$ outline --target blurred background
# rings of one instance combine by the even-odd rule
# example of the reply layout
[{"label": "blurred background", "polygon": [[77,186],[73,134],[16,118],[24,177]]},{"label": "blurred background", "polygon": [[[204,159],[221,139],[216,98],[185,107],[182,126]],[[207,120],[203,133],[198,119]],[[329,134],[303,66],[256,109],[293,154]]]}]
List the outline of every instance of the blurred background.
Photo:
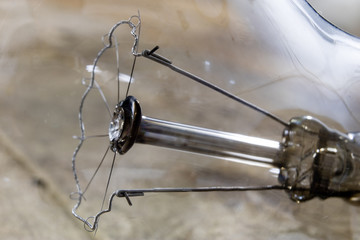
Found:
[{"label": "blurred background", "polygon": [[[308,114],[317,117],[332,127],[344,132],[360,130],[359,91],[360,60],[359,43],[355,36],[360,36],[360,3],[356,1],[309,1],[320,14],[333,24],[354,36],[337,30],[318,17],[304,1],[209,1],[195,0],[171,2],[165,1],[101,1],[83,0],[65,1],[21,0],[17,1],[1,0],[0,5],[0,176],[1,219],[0,236],[4,239],[234,239],[244,238],[265,239],[360,239],[360,209],[340,199],[314,200],[299,204],[290,201],[286,193],[277,191],[263,192],[150,195],[132,200],[135,206],[129,207],[124,199],[115,199],[113,212],[102,217],[97,235],[85,231],[82,224],[70,214],[75,202],[69,199],[70,193],[76,190],[71,167],[71,157],[78,141],[71,136],[80,134],[77,117],[81,97],[85,89],[81,79],[89,76],[89,70],[97,53],[103,46],[101,39],[115,23],[140,12],[142,20],[140,50],[160,45],[159,54],[169,58],[177,65],[212,82],[277,115],[286,121],[294,116]],[[282,126],[171,71],[148,60],[140,58],[137,62],[130,91],[141,103],[144,115],[172,121],[281,141]],[[110,191],[122,188],[205,186],[241,186],[273,184],[277,182],[273,169],[253,167],[212,158],[136,144],[131,151],[117,160]],[[84,106],[87,134],[107,134],[109,119],[101,97],[91,93]],[[108,144],[107,137],[86,142],[79,156],[80,179],[87,181],[103,155]],[[100,61],[98,79],[111,108],[117,103],[114,95],[115,57],[109,53]],[[88,200],[80,212],[86,217],[94,215],[99,210],[111,161],[106,163],[89,193]],[[123,97],[132,62],[130,51],[132,41],[128,27],[121,27],[117,33],[121,51],[122,93]]]}]

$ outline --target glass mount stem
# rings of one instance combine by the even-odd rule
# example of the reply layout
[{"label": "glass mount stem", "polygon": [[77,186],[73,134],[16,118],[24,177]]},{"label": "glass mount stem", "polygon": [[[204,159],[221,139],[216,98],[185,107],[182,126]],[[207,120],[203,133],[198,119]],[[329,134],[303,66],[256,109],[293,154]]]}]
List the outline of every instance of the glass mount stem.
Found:
[{"label": "glass mount stem", "polygon": [[142,118],[136,142],[146,144],[206,155],[230,161],[241,162],[258,165],[271,166],[280,166],[279,158],[279,154],[281,147],[279,142],[255,137],[203,128],[194,126],[161,120],[144,116]]}]

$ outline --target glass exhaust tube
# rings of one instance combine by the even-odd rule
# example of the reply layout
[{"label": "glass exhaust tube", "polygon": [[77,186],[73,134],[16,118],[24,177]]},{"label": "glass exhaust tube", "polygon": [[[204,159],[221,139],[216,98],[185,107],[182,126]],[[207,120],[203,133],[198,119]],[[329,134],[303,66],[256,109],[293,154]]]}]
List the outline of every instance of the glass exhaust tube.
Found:
[{"label": "glass exhaust tube", "polygon": [[251,164],[273,166],[280,167],[279,155],[281,147],[279,142],[255,137],[203,128],[182,124],[161,120],[143,116],[140,126],[136,142],[174,149],[184,151],[207,155],[220,158],[224,160],[232,161],[247,162]]}]

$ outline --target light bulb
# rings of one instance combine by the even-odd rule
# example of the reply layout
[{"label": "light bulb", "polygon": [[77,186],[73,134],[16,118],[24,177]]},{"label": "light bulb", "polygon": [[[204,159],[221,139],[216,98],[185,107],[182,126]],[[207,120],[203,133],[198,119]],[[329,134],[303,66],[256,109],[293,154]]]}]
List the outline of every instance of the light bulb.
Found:
[{"label": "light bulb", "polygon": [[[90,132],[105,134],[97,131],[98,119],[104,118],[105,126],[111,126],[108,131],[114,155],[108,155],[83,163],[84,168],[97,160],[112,159],[111,174],[104,174],[107,192],[109,181],[117,154],[133,154],[128,158],[119,157],[128,171],[120,174],[110,204],[115,196],[125,197],[130,204],[134,196],[140,196],[147,192],[170,192],[175,188],[179,191],[201,191],[214,186],[210,181],[201,183],[200,173],[219,166],[233,176],[232,167],[240,162],[265,167],[268,177],[259,176],[260,170],[244,166],[248,181],[264,187],[275,171],[276,178],[268,185],[282,187],[289,192],[290,198],[298,202],[318,197],[325,198],[337,195],[351,201],[356,200],[358,191],[359,148],[358,131],[360,126],[357,93],[359,76],[360,44],[358,39],[343,32],[322,19],[307,3],[302,1],[256,2],[232,2],[224,5],[221,12],[212,13],[202,9],[185,12],[177,11],[184,34],[175,41],[173,29],[169,27],[164,35],[158,37],[156,44],[152,39],[148,42],[144,33],[140,41],[146,41],[145,45],[160,45],[161,49],[156,51],[140,52],[137,38],[139,34],[136,23],[126,22],[137,34],[134,45],[121,41],[118,34],[114,39],[116,61],[105,55],[105,65],[98,66],[97,84],[88,88],[88,93],[95,93],[106,98],[107,113],[103,114],[87,106],[98,106],[85,98],[83,117],[87,129],[86,117],[96,124],[90,126]],[[151,158],[153,152],[162,150],[138,147],[138,142],[197,153],[218,159],[208,165],[195,155],[188,155],[166,152],[165,158],[188,159],[188,163],[199,167],[193,173],[187,165],[185,178],[195,174],[192,187],[181,185],[169,186],[164,174],[166,168],[172,169],[172,160]],[[130,70],[132,61],[122,57],[136,55],[138,59],[134,74],[134,80],[129,93],[137,98],[116,94],[123,69]],[[130,188],[118,187],[127,181],[124,175],[154,160],[154,168],[160,167],[160,171],[149,170],[145,179],[132,181]],[[197,85],[188,78],[196,79],[201,74],[201,78],[242,99],[256,107],[255,111],[206,86]],[[88,144],[92,135],[82,131],[80,146]],[[92,223],[81,217],[93,230],[98,226],[97,217]],[[77,148],[73,160],[89,158],[85,153],[82,157]],[[100,213],[108,212],[107,201],[103,200]],[[166,81],[160,90],[154,89],[160,81]],[[115,70],[115,78],[106,74]],[[94,181],[90,173],[85,181]],[[187,24],[186,17],[196,21]],[[205,21],[210,21],[213,25],[205,25]],[[79,190],[80,203],[83,192]],[[133,150],[132,146],[145,152]],[[217,168],[213,173],[221,174]],[[214,191],[220,184],[215,183]],[[113,116],[111,108],[116,108]],[[102,143],[106,153],[106,143]],[[218,18],[223,21],[211,21]],[[149,181],[153,177],[158,180]],[[146,190],[130,190],[138,188]]]}]

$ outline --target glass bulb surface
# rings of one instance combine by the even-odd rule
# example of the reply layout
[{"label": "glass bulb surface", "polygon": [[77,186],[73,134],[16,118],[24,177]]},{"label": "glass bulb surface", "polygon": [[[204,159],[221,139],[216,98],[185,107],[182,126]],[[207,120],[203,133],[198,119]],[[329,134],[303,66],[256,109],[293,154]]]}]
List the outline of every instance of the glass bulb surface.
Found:
[{"label": "glass bulb surface", "polygon": [[[227,1],[211,2],[199,1],[155,2],[142,1],[115,3],[111,1],[97,3],[89,1],[29,2],[23,5],[12,3],[4,7],[10,13],[2,15],[4,20],[0,62],[2,80],[0,108],[2,128],[19,149],[49,174],[57,186],[59,199],[75,189],[69,166],[69,158],[77,141],[67,141],[78,132],[77,114],[79,101],[84,89],[80,79],[89,77],[85,66],[90,65],[102,45],[101,38],[115,22],[140,12],[142,20],[140,49],[152,49],[156,44],[160,46],[159,52],[183,68],[263,108],[287,121],[292,117],[310,115],[318,118],[329,126],[345,133],[359,131],[359,54],[358,39],[344,33],[325,22],[302,1]],[[121,199],[115,200],[113,212],[102,219],[101,227],[96,236],[111,239],[119,238],[158,239],[230,239],[236,237],[263,239],[297,238],[301,239],[358,238],[359,210],[340,199],[315,200],[299,205],[290,201],[286,193],[276,192],[170,194],[165,196],[157,194],[135,199],[131,208]],[[267,118],[145,59],[139,59],[134,74],[134,80],[129,92],[138,98],[146,115],[181,123],[280,141],[283,128]],[[277,182],[275,169],[259,168],[233,163],[224,163],[212,158],[135,144],[131,150],[117,161],[109,189],[127,188],[232,185],[262,185]],[[105,135],[105,138],[90,138],[79,156],[82,180],[89,180],[109,145],[108,133],[110,115],[99,93],[91,92],[84,110],[86,131],[90,135]],[[120,75],[117,71],[116,56],[107,54],[97,69],[98,82],[112,110],[118,103],[116,89],[116,75],[125,91],[133,60],[130,52],[132,41],[128,34],[129,29],[121,29],[117,36],[120,54]],[[95,212],[100,207],[112,157],[105,158],[105,168],[100,169],[87,198],[84,212]],[[22,120],[25,112],[27,116],[27,125]],[[79,231],[83,231],[82,225],[78,224]]]}]

